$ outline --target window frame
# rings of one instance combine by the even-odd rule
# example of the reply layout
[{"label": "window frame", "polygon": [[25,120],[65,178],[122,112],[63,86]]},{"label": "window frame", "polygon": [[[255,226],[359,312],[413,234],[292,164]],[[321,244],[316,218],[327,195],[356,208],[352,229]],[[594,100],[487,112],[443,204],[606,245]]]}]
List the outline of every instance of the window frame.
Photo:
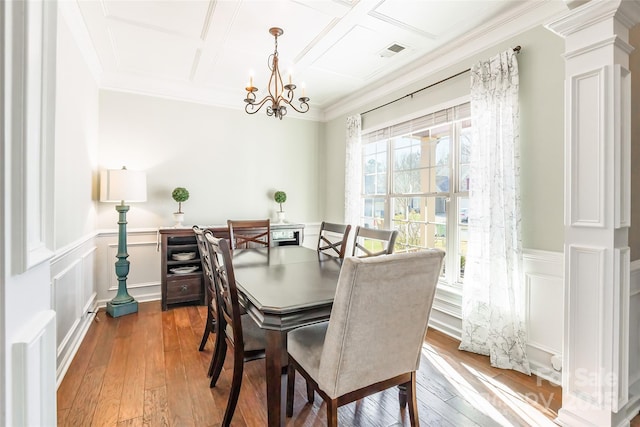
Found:
[{"label": "window frame", "polygon": [[[468,108],[469,98],[453,100],[450,104],[413,117],[417,119],[399,120],[376,129],[365,129],[362,133],[362,172],[360,225],[373,225],[367,220],[372,220],[376,227],[389,229],[397,227],[392,215],[394,201],[400,197],[411,198],[432,198],[445,198],[445,216],[445,251],[449,254],[455,254],[458,256],[445,256],[443,272],[439,281],[439,287],[459,292],[463,285],[464,275],[461,269],[461,245],[460,238],[467,229],[467,224],[461,221],[460,210],[464,199],[468,199],[468,188],[461,192],[460,187],[460,174],[461,170],[463,123],[467,121],[471,125],[470,109]],[[448,192],[428,191],[432,188],[421,188],[419,192],[397,193],[394,187],[395,163],[394,152],[397,139],[437,128],[448,125],[449,136],[448,159]],[[367,173],[366,164],[369,157],[365,154],[369,145],[385,143],[386,159],[386,191],[382,194],[378,192],[366,194],[366,177],[372,175]],[[429,116],[434,116],[455,108],[467,109],[468,114],[428,126],[414,129],[409,126],[407,133],[394,135],[393,126],[406,127],[408,122],[415,120],[419,122]],[[375,208],[372,212],[374,216],[365,216],[368,202],[373,203],[382,201],[384,217],[376,216]],[[429,162],[427,166],[418,165],[408,171],[420,171],[426,168],[437,168],[443,166]],[[428,224],[437,224],[423,219],[419,221],[409,221],[408,223],[424,223],[426,229]],[[375,154],[379,154],[380,150],[376,147]],[[379,176],[377,169],[374,176]]]}]

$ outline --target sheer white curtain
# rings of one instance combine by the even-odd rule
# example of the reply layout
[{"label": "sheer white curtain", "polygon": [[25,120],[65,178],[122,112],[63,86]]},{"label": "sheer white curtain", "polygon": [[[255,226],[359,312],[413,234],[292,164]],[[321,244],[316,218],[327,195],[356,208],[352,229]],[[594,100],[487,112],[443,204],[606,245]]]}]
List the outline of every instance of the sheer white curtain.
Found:
[{"label": "sheer white curtain", "polygon": [[471,68],[471,110],[473,125],[473,139],[470,164],[469,223],[468,245],[463,293],[461,349],[490,356],[491,365],[500,368],[511,369],[530,374],[530,370],[526,352],[526,336],[522,284],[522,253],[519,179],[520,175],[518,90],[519,84],[517,60],[514,51],[508,50],[486,61],[482,61]]},{"label": "sheer white curtain", "polygon": [[350,224],[354,227],[359,223],[361,212],[360,208],[361,204],[362,161],[361,124],[361,115],[354,115],[347,118],[346,135],[345,179],[345,223]]}]

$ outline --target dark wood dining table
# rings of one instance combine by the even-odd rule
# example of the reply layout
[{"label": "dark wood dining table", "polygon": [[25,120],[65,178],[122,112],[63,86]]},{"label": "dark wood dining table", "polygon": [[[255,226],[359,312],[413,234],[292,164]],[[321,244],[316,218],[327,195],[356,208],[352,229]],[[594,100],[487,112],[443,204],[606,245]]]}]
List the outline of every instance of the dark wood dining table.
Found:
[{"label": "dark wood dining table", "polygon": [[233,256],[233,262],[240,301],[253,320],[266,331],[266,376],[268,419],[268,426],[272,427],[284,425],[284,403],[282,374],[287,362],[286,335],[288,330],[329,319],[341,266],[340,260],[301,246],[279,246],[270,248],[235,250]]}]

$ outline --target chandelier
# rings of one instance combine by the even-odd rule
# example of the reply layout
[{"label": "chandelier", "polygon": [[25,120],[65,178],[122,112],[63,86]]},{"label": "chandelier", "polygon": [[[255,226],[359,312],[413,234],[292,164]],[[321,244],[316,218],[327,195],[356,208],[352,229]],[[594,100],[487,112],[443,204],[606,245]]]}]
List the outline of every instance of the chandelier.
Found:
[{"label": "chandelier", "polygon": [[293,103],[294,97],[294,92],[296,85],[291,83],[291,75],[289,75],[288,84],[284,85],[278,66],[278,37],[283,34],[283,29],[275,27],[268,30],[275,37],[275,52],[268,57],[268,66],[271,72],[268,85],[268,94],[261,101],[257,102],[255,93],[259,90],[253,84],[253,77],[250,78],[250,82],[246,88],[247,94],[244,100],[246,113],[250,114],[254,114],[260,110],[263,105],[267,104],[266,112],[268,116],[273,116],[282,119],[287,113],[287,106],[289,106],[299,113],[306,113],[309,109],[308,102],[309,98],[305,96],[305,90],[303,86],[302,91],[302,96],[298,98],[300,104],[298,109]]}]

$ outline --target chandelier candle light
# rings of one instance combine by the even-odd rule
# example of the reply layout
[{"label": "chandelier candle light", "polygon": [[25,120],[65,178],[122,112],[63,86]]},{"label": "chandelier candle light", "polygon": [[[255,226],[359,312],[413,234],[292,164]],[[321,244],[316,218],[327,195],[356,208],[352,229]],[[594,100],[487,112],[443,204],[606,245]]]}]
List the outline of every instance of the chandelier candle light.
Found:
[{"label": "chandelier candle light", "polygon": [[261,101],[257,102],[255,93],[259,89],[253,85],[253,76],[245,89],[248,93],[244,101],[246,103],[245,110],[248,114],[254,114],[260,110],[263,105],[267,104],[266,112],[268,116],[275,116],[281,120],[287,113],[287,106],[289,106],[299,113],[306,113],[309,109],[308,102],[309,98],[305,96],[305,90],[303,86],[302,91],[302,96],[297,99],[300,103],[299,108],[292,104],[296,87],[291,80],[291,75],[289,75],[288,84],[284,85],[278,66],[278,37],[282,35],[284,31],[280,28],[275,27],[268,29],[275,39],[275,49],[273,54],[269,56],[268,65],[271,72],[268,85],[268,94]]}]

